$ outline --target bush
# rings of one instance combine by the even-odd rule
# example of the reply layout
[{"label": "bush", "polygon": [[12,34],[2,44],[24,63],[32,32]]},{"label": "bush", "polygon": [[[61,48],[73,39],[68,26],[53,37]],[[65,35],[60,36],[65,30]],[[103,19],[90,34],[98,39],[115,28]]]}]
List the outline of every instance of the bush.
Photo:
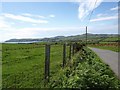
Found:
[{"label": "bush", "polygon": [[84,50],[82,50],[86,52],[82,52],[77,53],[75,57],[73,57],[73,58],[66,67],[66,68],[60,70],[56,76],[52,78],[51,77],[51,82],[49,84],[50,87],[59,88],[70,88],[87,89],[99,89],[104,90],[113,89],[115,90],[120,88],[120,81],[115,77],[113,72],[112,71],[109,67],[109,66],[101,62],[101,61],[96,54],[91,51],[91,50],[84,48]]}]

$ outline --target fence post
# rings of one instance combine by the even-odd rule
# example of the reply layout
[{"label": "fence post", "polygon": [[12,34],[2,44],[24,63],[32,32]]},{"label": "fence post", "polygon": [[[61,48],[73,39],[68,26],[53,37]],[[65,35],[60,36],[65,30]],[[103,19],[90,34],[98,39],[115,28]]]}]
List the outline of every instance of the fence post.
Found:
[{"label": "fence post", "polygon": [[63,44],[63,68],[65,66],[66,62],[66,44]]},{"label": "fence post", "polygon": [[69,52],[69,61],[71,58],[71,45],[70,43]]},{"label": "fence post", "polygon": [[72,57],[74,54],[74,48],[75,50],[74,44],[72,44]]},{"label": "fence post", "polygon": [[50,66],[50,45],[46,45],[45,48],[45,82],[49,82],[49,78]]},{"label": "fence post", "polygon": [[87,45],[87,25],[86,27],[86,47]]},{"label": "fence post", "polygon": [[74,55],[77,51],[77,43],[75,43],[74,46]]},{"label": "fence post", "polygon": [[14,87],[16,90],[16,73],[15,76],[15,87]]}]

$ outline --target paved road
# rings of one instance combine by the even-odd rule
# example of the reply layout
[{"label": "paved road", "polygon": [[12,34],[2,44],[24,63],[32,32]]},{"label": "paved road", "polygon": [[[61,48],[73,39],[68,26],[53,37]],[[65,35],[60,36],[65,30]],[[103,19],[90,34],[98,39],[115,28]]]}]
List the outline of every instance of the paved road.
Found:
[{"label": "paved road", "polygon": [[[92,50],[102,59],[104,63],[108,64],[113,71],[119,78],[120,80],[120,75],[118,75],[118,53],[116,52],[115,52],[108,50],[99,49],[95,48],[89,48]],[[119,68],[119,70],[120,70],[120,69]],[[120,53],[119,53],[119,54],[120,54]]]}]

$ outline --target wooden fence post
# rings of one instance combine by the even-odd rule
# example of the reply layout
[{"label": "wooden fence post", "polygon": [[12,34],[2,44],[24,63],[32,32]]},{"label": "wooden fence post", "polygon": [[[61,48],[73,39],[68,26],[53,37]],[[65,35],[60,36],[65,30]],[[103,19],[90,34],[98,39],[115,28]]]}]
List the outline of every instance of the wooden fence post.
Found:
[{"label": "wooden fence post", "polygon": [[72,57],[74,54],[74,48],[75,50],[74,44],[72,44]]},{"label": "wooden fence post", "polygon": [[14,86],[15,90],[17,85],[16,80],[16,73],[15,76],[15,88]]},{"label": "wooden fence post", "polygon": [[63,68],[65,66],[66,62],[66,44],[63,44]]},{"label": "wooden fence post", "polygon": [[50,45],[46,45],[45,48],[45,82],[49,82],[49,78],[50,68]]},{"label": "wooden fence post", "polygon": [[87,45],[87,25],[86,27],[86,47]]},{"label": "wooden fence post", "polygon": [[70,43],[69,52],[69,61],[71,58],[71,45]]},{"label": "wooden fence post", "polygon": [[75,43],[74,46],[74,54],[78,51],[76,50],[77,48],[77,43]]}]

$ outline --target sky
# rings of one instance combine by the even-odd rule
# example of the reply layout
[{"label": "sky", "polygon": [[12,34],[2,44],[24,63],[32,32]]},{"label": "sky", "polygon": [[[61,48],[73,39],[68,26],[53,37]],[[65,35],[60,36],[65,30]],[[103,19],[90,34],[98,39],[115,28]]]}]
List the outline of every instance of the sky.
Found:
[{"label": "sky", "polygon": [[[33,38],[41,38],[59,36],[67,36],[84,34],[85,32],[85,27],[88,26],[88,33],[99,34],[117,34],[118,32],[118,3],[116,2],[101,2],[104,0],[97,0],[99,2],[95,2],[97,1],[95,0],[88,0],[88,2],[84,2],[84,0],[81,2],[77,2],[77,0],[74,2],[4,2],[0,3],[1,10],[0,11],[0,42],[5,41],[10,39]],[[92,14],[90,13],[93,12]],[[91,19],[90,17],[91,15]]]}]

